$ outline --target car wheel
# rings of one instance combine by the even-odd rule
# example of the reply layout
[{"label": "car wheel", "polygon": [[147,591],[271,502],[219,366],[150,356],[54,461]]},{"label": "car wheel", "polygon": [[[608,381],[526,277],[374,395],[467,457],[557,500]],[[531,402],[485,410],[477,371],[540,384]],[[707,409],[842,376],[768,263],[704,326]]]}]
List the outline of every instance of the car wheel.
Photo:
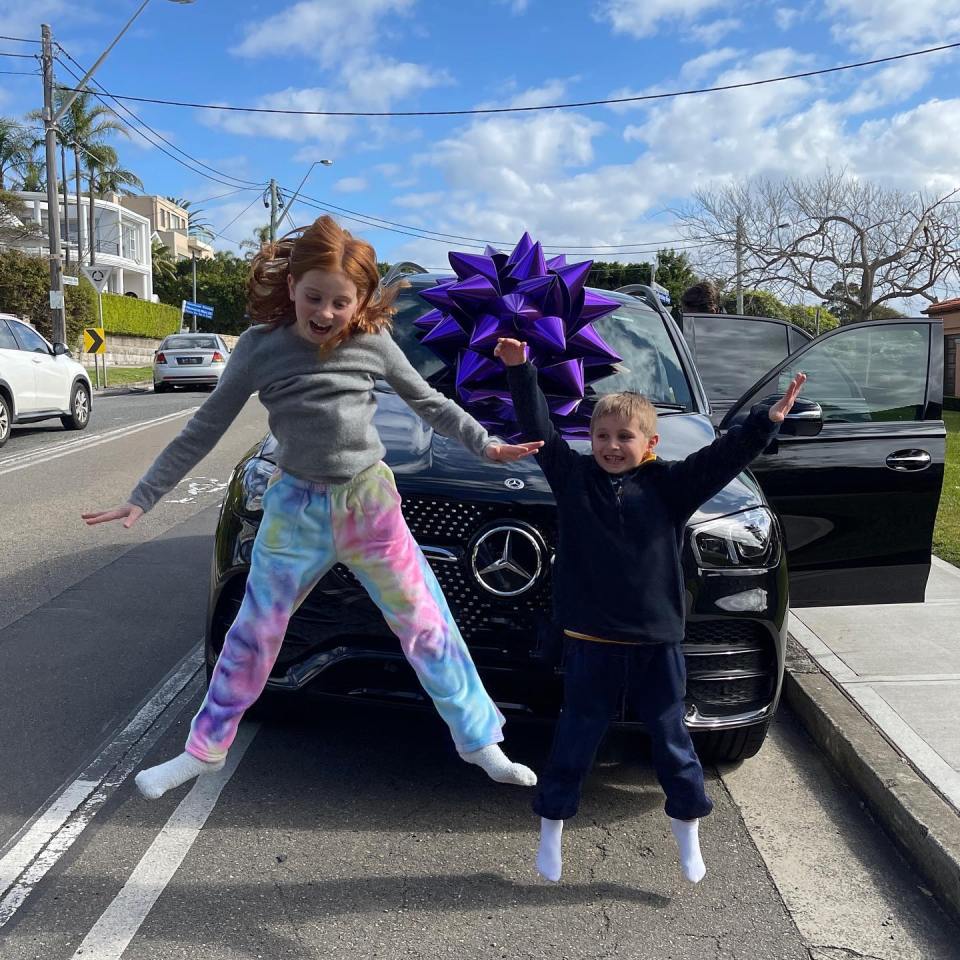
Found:
[{"label": "car wheel", "polygon": [[155,382],[153,388],[155,393],[165,393],[170,391],[171,387],[169,384],[163,383],[159,383]]},{"label": "car wheel", "polygon": [[70,414],[60,418],[64,428],[72,430],[83,430],[88,426],[90,415],[90,392],[84,383],[76,383],[72,389],[70,405]]},{"label": "car wheel", "polygon": [[0,448],[6,443],[10,435],[12,423],[12,415],[9,403],[4,396],[0,393]]},{"label": "car wheel", "polygon": [[698,755],[703,763],[732,763],[748,759],[758,753],[764,742],[768,732],[770,721],[738,729],[726,731],[706,731],[693,734],[694,745]]}]

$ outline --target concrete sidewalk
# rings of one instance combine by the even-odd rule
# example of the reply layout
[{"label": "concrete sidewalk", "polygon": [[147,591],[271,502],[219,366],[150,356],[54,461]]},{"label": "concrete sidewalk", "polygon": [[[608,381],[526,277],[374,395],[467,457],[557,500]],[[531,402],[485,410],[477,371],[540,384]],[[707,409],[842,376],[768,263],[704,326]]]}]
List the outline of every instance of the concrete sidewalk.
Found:
[{"label": "concrete sidewalk", "polygon": [[924,604],[812,608],[792,612],[788,629],[792,638],[785,681],[785,698],[803,720],[812,736],[831,757],[949,912],[960,922],[960,570],[934,557]]}]

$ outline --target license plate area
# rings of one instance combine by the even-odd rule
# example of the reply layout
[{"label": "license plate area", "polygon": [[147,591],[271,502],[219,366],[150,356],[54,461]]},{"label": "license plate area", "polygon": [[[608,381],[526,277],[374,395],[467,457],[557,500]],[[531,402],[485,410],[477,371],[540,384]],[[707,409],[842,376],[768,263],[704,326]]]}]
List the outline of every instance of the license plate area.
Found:
[{"label": "license plate area", "polygon": [[201,365],[203,357],[177,357],[177,361],[178,365]]}]

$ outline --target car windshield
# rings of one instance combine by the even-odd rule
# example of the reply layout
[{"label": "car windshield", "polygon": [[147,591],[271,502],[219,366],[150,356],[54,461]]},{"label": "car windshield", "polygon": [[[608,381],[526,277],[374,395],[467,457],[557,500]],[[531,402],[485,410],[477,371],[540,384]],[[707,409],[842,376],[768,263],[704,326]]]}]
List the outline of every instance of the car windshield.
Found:
[{"label": "car windshield", "polygon": [[163,348],[169,350],[200,349],[218,349],[218,345],[215,337],[205,336],[173,336],[164,341]]},{"label": "car windshield", "polygon": [[[588,385],[588,395],[600,395],[624,391],[634,391],[644,394],[651,402],[691,409],[690,389],[678,354],[661,317],[651,310],[636,306],[624,304],[613,313],[595,322],[594,329],[623,359],[615,372]],[[430,348],[419,343],[420,332],[412,322],[431,308],[413,290],[406,290],[398,297],[392,335],[412,364],[424,378],[433,380],[444,370],[445,364]]]}]

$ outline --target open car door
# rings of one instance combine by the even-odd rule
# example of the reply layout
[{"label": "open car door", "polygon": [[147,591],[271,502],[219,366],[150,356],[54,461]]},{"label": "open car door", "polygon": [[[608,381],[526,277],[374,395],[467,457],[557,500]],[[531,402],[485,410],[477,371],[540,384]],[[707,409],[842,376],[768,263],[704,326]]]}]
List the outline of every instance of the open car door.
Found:
[{"label": "open car door", "polygon": [[794,607],[909,602],[922,602],[930,566],[933,531],[943,479],[946,437],[942,414],[943,334],[940,320],[910,319],[868,322],[839,328],[811,341],[769,371],[731,407],[720,426],[721,431],[745,418],[753,404],[778,399],[796,372],[805,372],[809,380],[769,449],[750,466],[781,521],[788,555],[791,603]]}]

